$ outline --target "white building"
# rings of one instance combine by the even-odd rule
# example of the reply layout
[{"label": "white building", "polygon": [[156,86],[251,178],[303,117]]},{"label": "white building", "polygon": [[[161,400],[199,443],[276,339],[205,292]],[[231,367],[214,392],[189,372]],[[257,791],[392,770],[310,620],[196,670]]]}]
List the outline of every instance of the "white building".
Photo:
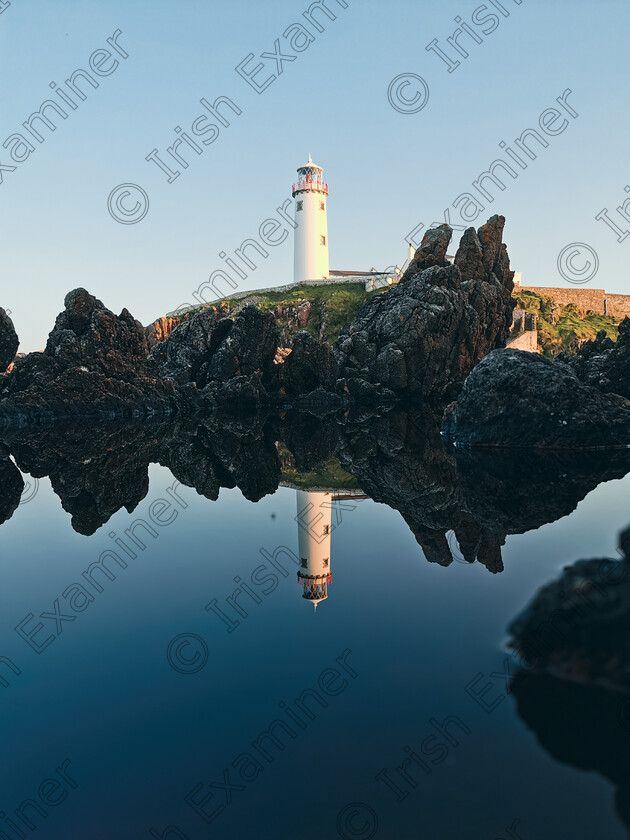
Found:
[{"label": "white building", "polygon": [[314,164],[309,154],[308,164],[298,167],[298,180],[293,185],[292,194],[295,200],[295,220],[297,225],[294,236],[294,281],[298,283],[329,278],[329,263],[327,217],[328,186],[323,179],[323,169]]}]

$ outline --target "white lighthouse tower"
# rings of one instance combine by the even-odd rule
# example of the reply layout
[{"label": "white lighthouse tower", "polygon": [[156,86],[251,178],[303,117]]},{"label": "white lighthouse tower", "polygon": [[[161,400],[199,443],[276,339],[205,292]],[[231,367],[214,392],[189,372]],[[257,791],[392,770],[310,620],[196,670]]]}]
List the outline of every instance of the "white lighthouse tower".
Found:
[{"label": "white lighthouse tower", "polygon": [[327,588],[332,579],[330,568],[331,546],[332,493],[328,492],[309,492],[297,490],[297,515],[300,568],[297,574],[298,583],[303,587],[303,598],[313,603],[315,610],[319,603],[328,597]]},{"label": "white lighthouse tower", "polygon": [[329,277],[329,263],[327,217],[327,208],[328,186],[323,180],[323,169],[313,163],[309,154],[308,164],[297,168],[298,180],[293,185],[292,194],[295,201],[295,220],[297,225],[294,235],[294,282],[302,282]]}]

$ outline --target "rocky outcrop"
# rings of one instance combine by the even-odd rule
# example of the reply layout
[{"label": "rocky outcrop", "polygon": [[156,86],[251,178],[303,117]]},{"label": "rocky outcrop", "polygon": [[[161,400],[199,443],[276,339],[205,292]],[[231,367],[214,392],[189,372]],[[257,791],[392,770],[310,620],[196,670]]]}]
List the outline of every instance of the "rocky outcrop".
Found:
[{"label": "rocky outcrop", "polygon": [[12,321],[4,309],[0,308],[0,374],[4,373],[14,360],[19,344],[19,340]]},{"label": "rocky outcrop", "polygon": [[143,326],[125,308],[118,317],[84,289],[77,289],[66,296],[64,309],[57,318],[43,353],[32,353],[16,361],[13,370],[0,383],[0,417],[38,420],[43,417],[66,418],[76,416],[101,417],[139,414],[169,413],[178,407],[173,384],[162,379],[147,359],[147,344]]},{"label": "rocky outcrop", "polygon": [[231,329],[234,323],[228,318],[224,318],[219,310],[209,306],[194,314],[191,319],[175,327],[165,340],[154,345],[150,353],[150,359],[155,365],[161,376],[180,385],[195,381],[202,386],[206,383],[207,364],[223,339]]},{"label": "rocky outcrop", "polygon": [[494,351],[484,358],[468,377],[456,404],[447,410],[444,431],[455,443],[467,445],[558,448],[588,448],[617,446],[624,447],[630,444],[630,401],[612,394],[605,394],[593,387],[582,384],[571,367],[558,361],[552,362],[537,354],[508,349]]},{"label": "rocky outcrop", "polygon": [[253,306],[249,306],[241,311],[209,360],[207,374],[208,379],[223,381],[235,376],[249,376],[259,372],[263,382],[267,382],[272,378],[276,353],[279,341],[279,331],[272,313]]},{"label": "rocky outcrop", "polygon": [[444,256],[452,231],[446,225],[428,233],[414,261],[420,273],[407,273],[403,282],[366,302],[351,325],[340,337],[335,346],[341,377],[347,380],[360,379],[390,390],[398,397],[439,411],[457,395],[470,371],[491,350],[504,346],[509,334],[514,304],[512,297],[513,284],[506,247],[502,241],[505,218],[496,216],[476,232],[471,228],[464,234],[453,265],[447,265]]},{"label": "rocky outcrop", "polygon": [[557,359],[573,368],[581,382],[605,393],[618,394],[630,400],[630,318],[626,317],[619,326],[619,335],[616,343],[609,338],[604,330],[600,331],[594,339],[583,344],[575,354],[560,354]]},{"label": "rocky outcrop", "polygon": [[150,357],[163,377],[170,379],[179,384],[194,383],[200,390],[211,382],[224,383],[236,377],[250,377],[255,374],[260,374],[262,381],[267,382],[273,378],[274,362],[278,345],[278,332],[273,314],[253,306],[244,308],[234,320],[223,317],[221,311],[213,307],[204,308],[189,320],[175,328],[166,340],[155,345],[151,351]]},{"label": "rocky outcrop", "polygon": [[320,343],[305,331],[301,331],[296,334],[293,342],[292,349],[279,370],[279,377],[280,383],[286,394],[295,395],[308,393],[320,386],[333,391],[338,375],[338,366],[331,345],[326,342]]},{"label": "rocky outcrop", "polygon": [[175,328],[185,321],[189,320],[193,313],[187,313],[180,316],[165,316],[157,319],[144,329],[149,350],[156,344],[167,339]]},{"label": "rocky outcrop", "polygon": [[422,271],[433,266],[445,267],[449,264],[445,257],[452,234],[452,230],[448,225],[444,224],[436,228],[428,230],[414,256],[399,282],[404,282],[416,276]]}]

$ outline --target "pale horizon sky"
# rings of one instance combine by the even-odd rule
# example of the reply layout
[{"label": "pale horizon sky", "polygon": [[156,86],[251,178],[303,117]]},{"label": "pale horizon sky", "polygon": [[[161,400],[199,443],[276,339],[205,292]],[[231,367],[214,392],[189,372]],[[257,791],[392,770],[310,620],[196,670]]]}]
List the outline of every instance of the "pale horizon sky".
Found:
[{"label": "pale horizon sky", "polygon": [[[584,287],[628,294],[629,235],[623,242],[596,216],[604,207],[623,230],[630,228],[616,210],[628,196],[627,138],[630,127],[626,37],[630,6],[621,0],[606,0],[596,6],[579,0],[545,3],[540,0],[418,3],[326,0],[335,20],[317,14],[321,32],[302,15],[311,3],[281,0],[271,3],[136,2],[93,0],[1,0],[0,5],[0,145],[0,174],[2,252],[0,305],[11,311],[24,352],[41,349],[69,290],[82,285],[117,313],[126,306],[144,325],[193,299],[192,295],[245,239],[259,237],[259,226],[289,198],[297,167],[311,154],[329,184],[328,219],[331,268],[370,269],[404,262],[408,234],[420,223],[442,222],[449,207],[452,224],[478,227],[496,212],[506,216],[505,238],[514,270],[522,271],[524,285],[568,285],[556,268],[559,253],[570,243],[586,243],[598,254],[599,271]],[[510,162],[500,142],[511,147],[527,128],[542,134],[538,119],[551,108],[561,108],[561,119],[543,118],[550,129],[534,160],[521,153],[526,169],[512,162],[517,178],[503,173],[507,189],[497,190],[475,222],[463,222],[453,203],[465,191],[478,195],[471,185],[497,158]],[[172,183],[156,164],[144,159],[155,149],[174,171],[179,166],[165,151],[177,139],[176,127],[200,141],[202,98],[210,103],[227,96],[242,113],[220,108],[229,123],[200,154],[182,143],[179,150],[189,164]],[[286,284],[293,279],[293,235],[289,235],[227,292]],[[77,81],[86,99],[75,95],[64,119],[50,110],[56,131],[39,125],[40,143],[22,125],[46,98],[65,105],[49,84],[62,85],[79,67],[89,72],[99,87]],[[141,186],[150,200],[147,215],[135,224],[119,224],[107,212],[110,191],[125,182]],[[389,82],[404,73],[422,77],[429,88],[429,101],[418,113],[400,113],[388,101]],[[434,40],[454,58],[456,49],[445,40],[458,28],[457,17],[476,35],[460,34],[456,40],[469,54],[451,74],[439,56],[424,49]],[[259,94],[234,69],[253,52],[247,71],[264,62],[256,78],[261,84],[278,65],[272,56],[277,38],[282,55],[281,73]],[[290,45],[286,32],[299,21],[313,40]],[[18,132],[32,145],[30,155],[11,137]],[[562,94],[577,117],[557,104]]]}]

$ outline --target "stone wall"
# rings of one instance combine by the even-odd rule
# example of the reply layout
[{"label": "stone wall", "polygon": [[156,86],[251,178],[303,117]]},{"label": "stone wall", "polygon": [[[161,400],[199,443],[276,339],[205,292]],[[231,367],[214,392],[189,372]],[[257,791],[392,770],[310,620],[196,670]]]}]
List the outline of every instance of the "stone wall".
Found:
[{"label": "stone wall", "polygon": [[[556,303],[561,305],[574,304],[585,312],[591,310],[597,314],[606,314],[621,317],[630,313],[630,295],[613,294],[607,293],[604,289],[549,287],[541,287],[521,286],[521,291],[530,291],[542,296],[550,298]],[[515,293],[520,290],[515,289]]]},{"label": "stone wall", "polygon": [[608,293],[606,297],[608,305],[608,314],[621,316],[622,315],[630,315],[630,295],[612,294]]}]

